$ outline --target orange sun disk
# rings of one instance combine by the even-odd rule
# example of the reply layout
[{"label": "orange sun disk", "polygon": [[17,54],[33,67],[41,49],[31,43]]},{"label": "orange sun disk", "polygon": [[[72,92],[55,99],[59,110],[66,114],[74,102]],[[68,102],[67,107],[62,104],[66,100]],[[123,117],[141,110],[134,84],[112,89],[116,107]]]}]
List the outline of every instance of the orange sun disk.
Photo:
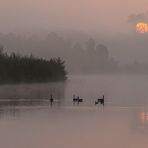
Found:
[{"label": "orange sun disk", "polygon": [[144,23],[140,22],[142,23],[137,23],[136,28],[137,32],[141,33],[145,33],[148,32],[148,24]]}]

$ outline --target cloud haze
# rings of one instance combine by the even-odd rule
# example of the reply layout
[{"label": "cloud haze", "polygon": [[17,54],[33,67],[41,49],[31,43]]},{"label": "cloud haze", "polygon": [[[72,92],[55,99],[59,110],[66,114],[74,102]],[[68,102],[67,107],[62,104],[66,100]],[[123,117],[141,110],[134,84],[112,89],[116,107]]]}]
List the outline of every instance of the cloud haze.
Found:
[{"label": "cloud haze", "polygon": [[143,22],[148,23],[148,11],[144,13],[134,14],[130,14],[128,17],[128,22],[132,24],[138,23],[139,22]]},{"label": "cloud haze", "polygon": [[110,1],[106,0],[103,1],[101,0],[47,0],[1,0],[0,11],[0,20],[1,24],[0,27],[0,31],[5,32],[17,31],[18,32],[24,31],[25,32],[30,32],[42,30],[78,30],[91,33],[100,33],[105,34],[109,33],[126,32],[130,32],[130,28],[128,28],[127,18],[129,14],[134,13],[140,13],[146,10],[148,5],[148,1],[146,0],[137,1],[133,0],[126,0],[122,1],[118,0],[114,0]]},{"label": "cloud haze", "polygon": [[[20,33],[24,34],[43,33],[46,37],[49,32],[57,32],[64,31],[62,32],[74,31],[78,33],[74,34],[70,36],[78,40],[87,38],[87,39],[91,36],[96,37],[97,44],[98,43],[106,45],[109,49],[109,54],[113,57],[120,61],[128,62],[129,61],[134,61],[134,59],[141,61],[148,62],[147,56],[148,52],[147,46],[148,48],[147,36],[146,34],[142,36],[136,33],[134,23],[140,20],[146,20],[148,15],[145,13],[148,9],[148,0],[123,0],[125,1],[117,0],[77,0],[1,0],[0,11],[0,32],[6,34],[9,32]],[[21,48],[18,44],[21,46],[23,46],[19,40],[15,42],[15,46],[13,47],[14,44],[9,35],[3,36],[7,39],[8,37],[8,42],[0,41],[4,46],[9,47],[11,46],[11,51],[18,50],[22,53],[30,53],[31,49],[29,48],[33,48],[34,53],[36,53],[37,46],[36,42],[32,43],[35,39],[33,38],[29,40],[31,45],[27,47],[25,46]],[[47,54],[42,51],[42,55],[49,55]],[[90,36],[88,37],[84,34],[90,34]],[[46,50],[49,51],[48,47]],[[9,42],[12,42],[11,45]]]}]

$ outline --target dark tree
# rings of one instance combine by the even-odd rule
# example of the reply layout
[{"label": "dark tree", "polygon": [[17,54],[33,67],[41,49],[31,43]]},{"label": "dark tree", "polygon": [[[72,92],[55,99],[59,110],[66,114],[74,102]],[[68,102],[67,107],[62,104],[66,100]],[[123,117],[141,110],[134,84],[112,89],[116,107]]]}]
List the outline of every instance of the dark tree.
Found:
[{"label": "dark tree", "polygon": [[0,50],[0,81],[1,83],[10,82],[34,82],[53,81],[62,81],[66,80],[67,76],[66,78],[67,73],[65,69],[65,62],[63,61],[59,58],[55,58],[48,60],[43,59],[39,58],[35,58],[33,55],[27,56],[22,56],[18,54],[14,53],[11,53],[9,56],[5,53],[3,53],[3,50]]}]

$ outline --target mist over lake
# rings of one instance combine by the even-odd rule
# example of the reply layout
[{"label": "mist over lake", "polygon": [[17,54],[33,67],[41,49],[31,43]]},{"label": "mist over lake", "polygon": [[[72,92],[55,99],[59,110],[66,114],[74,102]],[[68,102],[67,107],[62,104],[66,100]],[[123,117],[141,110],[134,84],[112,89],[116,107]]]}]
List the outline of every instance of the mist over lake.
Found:
[{"label": "mist over lake", "polygon": [[126,0],[122,1],[118,0],[53,0],[0,0],[0,94],[0,148],[148,148],[148,62],[148,0]]},{"label": "mist over lake", "polygon": [[[119,147],[123,148],[128,147],[133,147],[137,148],[141,147],[146,148],[147,146],[148,122],[148,118],[146,114],[148,109],[147,105],[148,101],[147,96],[148,76],[144,76],[108,75],[70,75],[68,80],[64,83],[47,83],[4,85],[0,85],[0,145],[4,148],[13,148],[11,147],[20,148],[42,148],[40,147],[49,148],[49,147],[56,148],[60,147],[69,148],[81,148],[83,147],[88,148],[92,147],[97,148],[98,146],[103,148],[110,147],[110,148]],[[80,96],[85,101],[77,105],[73,105],[72,98],[74,94]],[[104,108],[101,104],[96,106],[94,103],[97,98],[103,95],[105,96],[105,103]],[[55,101],[51,107],[50,105],[49,98],[52,92]]]}]

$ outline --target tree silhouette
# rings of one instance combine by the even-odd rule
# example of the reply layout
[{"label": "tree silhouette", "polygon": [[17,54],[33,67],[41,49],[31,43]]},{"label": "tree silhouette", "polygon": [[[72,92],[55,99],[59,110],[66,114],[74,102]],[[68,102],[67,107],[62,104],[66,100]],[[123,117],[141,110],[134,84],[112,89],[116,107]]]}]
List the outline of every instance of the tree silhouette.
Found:
[{"label": "tree silhouette", "polygon": [[53,58],[49,60],[47,60],[40,58],[36,58],[32,55],[28,56],[22,56],[18,54],[14,53],[11,53],[8,57],[8,54],[3,52],[2,48],[0,48],[0,82],[33,82],[52,81],[62,81],[66,80],[67,76],[66,78],[67,73],[65,69],[65,62],[63,61],[59,58]]}]

